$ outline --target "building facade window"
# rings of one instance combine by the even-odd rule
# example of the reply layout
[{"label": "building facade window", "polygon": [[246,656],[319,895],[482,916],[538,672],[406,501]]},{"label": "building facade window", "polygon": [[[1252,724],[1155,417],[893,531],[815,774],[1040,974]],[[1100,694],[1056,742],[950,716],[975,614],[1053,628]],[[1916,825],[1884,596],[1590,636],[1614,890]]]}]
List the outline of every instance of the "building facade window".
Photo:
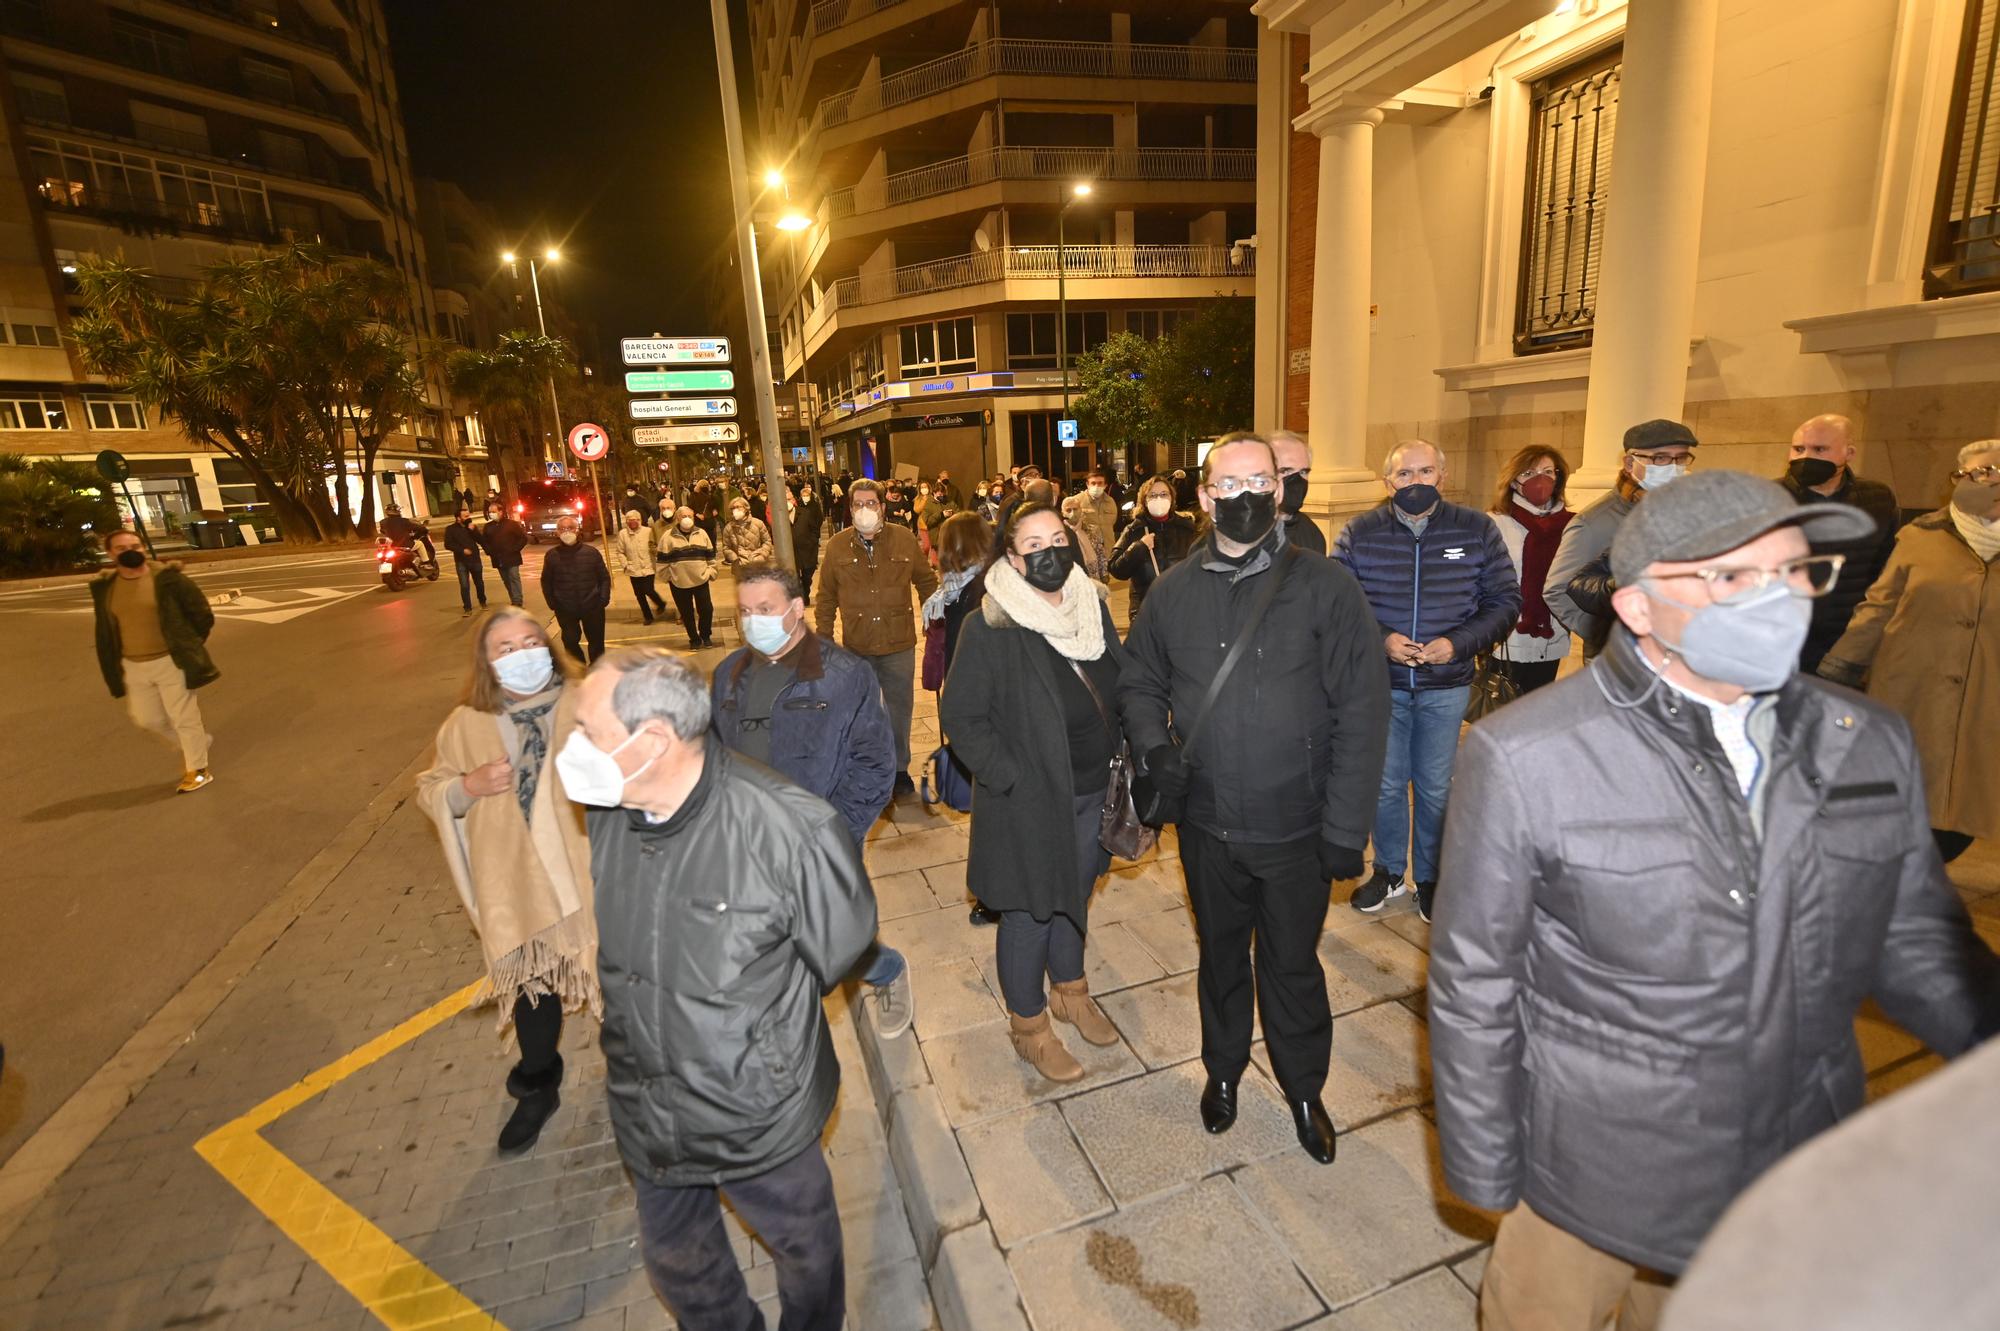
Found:
[{"label": "building facade window", "polygon": [[295,100],[296,93],[291,70],[286,67],[246,56],[241,58],[240,67],[245,91],[251,96],[262,100],[288,104]]},{"label": "building facade window", "polygon": [[0,430],[65,430],[69,428],[64,402],[59,393],[0,389]]},{"label": "building facade window", "polygon": [[184,79],[191,76],[192,68],[187,40],[182,34],[156,28],[119,16],[113,16],[109,25],[114,45],[123,63],[153,73]]},{"label": "building facade window", "polygon": [[148,428],[144,406],[135,398],[91,395],[84,399],[90,429],[98,431],[132,431]]},{"label": "building facade window", "polygon": [[14,87],[22,115],[27,118],[61,124],[69,124],[69,111],[65,85],[58,80],[21,71],[11,71],[9,77]]},{"label": "building facade window", "polygon": [[269,231],[269,205],[262,182],[253,177],[31,134],[26,140],[33,177],[43,198],[59,206],[159,216],[189,225],[263,234]]},{"label": "building facade window", "polygon": [[1006,316],[1007,344],[1007,364],[1010,369],[1049,369],[1057,367],[1057,348],[1056,315],[1052,313],[1011,313]]},{"label": "building facade window", "polygon": [[1969,0],[1954,88],[1925,282],[1925,296],[1934,297],[2000,289],[2000,0]]},{"label": "building facade window", "polygon": [[133,100],[129,105],[135,136],[145,142],[180,151],[208,155],[212,151],[208,123],[203,116]]},{"label": "building facade window", "polygon": [[1077,311],[1069,313],[1067,319],[1065,351],[1072,367],[1076,364],[1077,358],[1101,346],[1109,338],[1110,320],[1105,311]]},{"label": "building facade window", "polygon": [[966,372],[976,369],[974,321],[970,315],[959,318],[903,325],[899,329],[902,377],[907,378]]},{"label": "building facade window", "polygon": [[1615,48],[1535,82],[1531,90],[1530,133],[1519,290],[1514,341],[1516,353],[1525,354],[1590,345],[1595,319],[1622,66],[1622,49]]},{"label": "building facade window", "polygon": [[1157,310],[1142,310],[1136,309],[1125,312],[1125,331],[1152,340],[1171,335],[1177,328],[1184,315],[1183,311],[1175,309]]},{"label": "building facade window", "polygon": [[60,348],[59,334],[55,324],[35,321],[10,321],[0,325],[0,342],[10,342],[14,345],[26,348]]}]

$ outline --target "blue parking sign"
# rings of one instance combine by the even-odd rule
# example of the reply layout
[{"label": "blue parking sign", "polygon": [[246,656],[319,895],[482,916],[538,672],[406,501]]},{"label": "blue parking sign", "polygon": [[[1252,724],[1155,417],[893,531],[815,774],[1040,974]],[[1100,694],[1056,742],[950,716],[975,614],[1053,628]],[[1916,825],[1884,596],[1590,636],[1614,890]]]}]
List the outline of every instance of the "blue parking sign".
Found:
[{"label": "blue parking sign", "polygon": [[1057,423],[1058,427],[1058,441],[1065,444],[1071,444],[1077,442],[1079,438],[1078,421],[1074,419],[1059,419]]}]

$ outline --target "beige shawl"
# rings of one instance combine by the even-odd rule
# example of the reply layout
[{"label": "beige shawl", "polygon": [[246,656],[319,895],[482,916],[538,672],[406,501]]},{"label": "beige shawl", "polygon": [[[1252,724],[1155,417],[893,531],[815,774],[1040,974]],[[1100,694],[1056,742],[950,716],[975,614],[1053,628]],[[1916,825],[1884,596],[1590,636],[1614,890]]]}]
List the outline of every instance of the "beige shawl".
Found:
[{"label": "beige shawl", "polygon": [[520,995],[554,994],[568,1011],[587,1005],[593,1014],[602,1017],[589,848],[582,812],[564,793],[553,756],[574,728],[576,690],[568,688],[551,715],[549,755],[541,771],[530,820],[523,818],[513,792],[468,801],[459,782],[465,773],[497,759],[517,760],[512,718],[461,706],[453,711],[437,734],[437,763],[419,778],[417,799],[436,827],[456,887],[481,938],[488,975],[478,1001],[499,1000],[500,1030],[511,1022],[514,1000]]}]

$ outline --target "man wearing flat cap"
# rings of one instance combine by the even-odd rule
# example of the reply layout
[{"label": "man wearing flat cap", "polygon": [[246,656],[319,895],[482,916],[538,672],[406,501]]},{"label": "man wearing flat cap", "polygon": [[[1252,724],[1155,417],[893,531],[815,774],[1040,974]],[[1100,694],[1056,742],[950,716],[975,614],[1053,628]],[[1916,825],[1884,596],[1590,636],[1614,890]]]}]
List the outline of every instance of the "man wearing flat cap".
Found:
[{"label": "man wearing flat cap", "polygon": [[1609,551],[1617,533],[1641,499],[1690,473],[1699,441],[1683,423],[1657,418],[1630,427],[1623,436],[1621,468],[1612,490],[1587,506],[1565,527],[1545,580],[1544,598],[1554,619],[1583,640],[1585,659],[1596,656],[1615,618],[1609,603],[1616,584],[1609,567]]},{"label": "man wearing flat cap", "polygon": [[2000,962],[1977,936],[1937,857],[1909,729],[1891,710],[1794,670],[1814,599],[1837,583],[1840,556],[1813,556],[1809,542],[1865,537],[1873,519],[1843,504],[1801,506],[1775,481],[1715,471],[1680,478],[1629,512],[1609,551],[1616,625],[1591,667],[1502,709],[1472,728],[1457,766],[1431,942],[1429,1017],[1438,1124],[1448,1184],[1473,1204],[1505,1212],[1481,1289],[1483,1331],[1596,1331],[1616,1312],[1621,1331],[1653,1326],[1668,1288],[1727,1205],[1780,1157],[1863,1105],[1863,1074],[1852,1021],[1868,997],[1938,1053],[1954,1056],[2000,1025]]}]

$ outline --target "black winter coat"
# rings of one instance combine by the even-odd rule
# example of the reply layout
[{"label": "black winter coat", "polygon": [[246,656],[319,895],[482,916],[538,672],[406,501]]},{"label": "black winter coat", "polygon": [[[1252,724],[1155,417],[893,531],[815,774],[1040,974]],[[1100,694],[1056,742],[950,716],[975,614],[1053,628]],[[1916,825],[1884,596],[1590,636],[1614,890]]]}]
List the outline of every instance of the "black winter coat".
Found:
[{"label": "black winter coat", "polygon": [[1878,529],[1870,536],[1848,542],[1813,542],[1814,553],[1845,555],[1845,563],[1831,592],[1811,602],[1812,617],[1800,664],[1802,673],[1813,673],[1830,647],[1839,640],[1868,591],[1887,564],[1898,534],[1900,509],[1894,492],[1889,486],[1853,475],[1850,469],[1841,488],[1828,497],[1797,484],[1788,476],[1780,480],[1802,506],[1824,503],[1843,503],[1858,507],[1875,520]]},{"label": "black winter coat", "polygon": [[[162,633],[173,661],[182,670],[186,687],[195,690],[218,678],[220,673],[207,652],[205,642],[216,620],[204,594],[182,571],[178,562],[154,565],[155,588]],[[110,580],[118,576],[115,569],[98,574],[90,584],[95,616],[95,644],[101,672],[114,699],[126,696],[120,630],[109,605]]]},{"label": "black winter coat", "polygon": [[580,541],[572,545],[558,544],[550,549],[542,562],[541,585],[544,597],[552,610],[570,614],[579,614],[608,606],[611,594],[610,576],[602,556],[596,547]]},{"label": "black winter coat", "polygon": [[[985,596],[980,613],[968,616],[939,701],[939,723],[956,757],[974,777],[967,883],[975,898],[993,910],[1026,910],[1039,920],[1062,914],[1083,926],[1090,894],[1077,875],[1082,848],[1077,846],[1071,758],[1056,670],[1070,668],[1041,634],[1017,625],[991,596]],[[1122,668],[1127,660],[1107,608],[1100,605],[1106,653]],[[1116,698],[1103,699],[1117,726]]]},{"label": "black winter coat", "polygon": [[468,524],[455,521],[446,528],[443,544],[457,561],[477,566],[481,563],[482,544],[480,535]]},{"label": "black winter coat", "polygon": [[518,568],[524,562],[522,553],[529,542],[529,535],[524,525],[515,519],[504,517],[489,523],[479,533],[481,541],[488,553],[495,569]]},{"label": "black winter coat", "polygon": [[[1135,518],[1125,527],[1109,557],[1108,568],[1111,575],[1130,582],[1129,615],[1136,618],[1147,592],[1159,576],[1186,556],[1197,540],[1197,530],[1192,520],[1177,512],[1170,512],[1165,520],[1154,519],[1149,513]],[[1140,539],[1149,532],[1155,533],[1154,548],[1149,552]]]},{"label": "black winter coat", "polygon": [[819,561],[821,537],[825,509],[822,504],[817,501],[797,504],[791,516],[795,560],[802,570],[816,568]]},{"label": "black winter coat", "polygon": [[1291,550],[1276,530],[1242,569],[1221,562],[1210,536],[1156,583],[1130,631],[1118,705],[1136,758],[1183,737],[1274,564],[1288,553],[1293,565],[1250,645],[1230,676],[1186,761],[1192,768],[1185,821],[1217,837],[1254,844],[1280,843],[1313,836],[1350,849],[1365,847],[1374,821],[1387,741],[1389,695],[1379,628],[1356,580],[1339,562]]},{"label": "black winter coat", "polygon": [[601,1038],[611,1122],[627,1168],[658,1186],[710,1186],[765,1172],[815,1143],[834,1105],[840,1074],[821,1000],[851,968],[875,934],[877,907],[859,852],[835,809],[761,765],[739,759],[710,736],[702,774],[680,811],[656,826],[635,809],[592,809],[588,815],[604,1013]]}]

